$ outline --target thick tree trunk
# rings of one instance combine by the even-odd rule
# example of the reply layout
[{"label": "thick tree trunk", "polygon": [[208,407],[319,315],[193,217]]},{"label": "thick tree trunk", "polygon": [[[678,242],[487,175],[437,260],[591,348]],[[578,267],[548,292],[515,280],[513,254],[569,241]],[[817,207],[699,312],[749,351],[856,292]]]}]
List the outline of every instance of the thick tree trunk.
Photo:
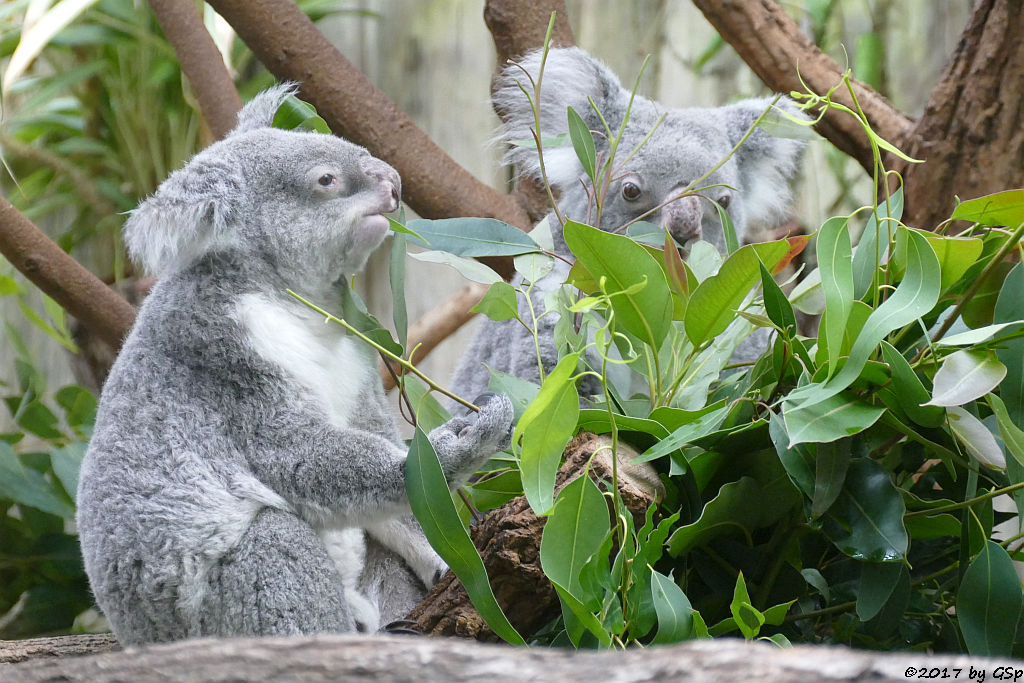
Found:
[{"label": "thick tree trunk", "polygon": [[[524,498],[520,497],[488,513],[472,530],[473,539],[481,553],[497,600],[512,624],[527,639],[560,613],[558,597],[541,568],[539,552],[545,519],[535,515]],[[486,641],[498,640],[473,606],[464,587],[449,570],[409,616],[422,632],[434,635],[452,635]],[[581,433],[567,446],[565,461],[556,478],[556,491],[578,477],[589,461],[591,477],[611,481],[611,466],[607,448],[594,457],[595,451],[610,444],[607,438]],[[647,509],[660,494],[660,482],[646,474],[646,469],[624,464],[620,450],[620,491],[625,505],[641,522]]]},{"label": "thick tree trunk", "polygon": [[77,657],[50,657],[5,664],[4,652],[11,644],[0,641],[0,680],[16,682],[110,683],[124,681],[156,683],[223,681],[345,681],[349,680],[443,682],[448,683],[490,681],[650,681],[761,681],[767,683],[839,682],[868,680],[900,682],[923,675],[967,680],[970,672],[993,680],[999,671],[1011,679],[1024,663],[975,657],[855,651],[844,648],[800,646],[785,648],[731,638],[617,652],[576,652],[562,649],[505,647],[447,639],[353,635],[262,639],[194,640]]},{"label": "thick tree trunk", "polygon": [[949,216],[955,205],[955,195],[962,199],[969,199],[1006,189],[1024,186],[1024,4],[1021,0],[981,0],[977,4],[944,76],[932,92],[922,116],[904,139],[902,149],[912,157],[926,160],[924,164],[892,164],[904,174],[907,208],[903,219],[916,227],[932,229]]}]

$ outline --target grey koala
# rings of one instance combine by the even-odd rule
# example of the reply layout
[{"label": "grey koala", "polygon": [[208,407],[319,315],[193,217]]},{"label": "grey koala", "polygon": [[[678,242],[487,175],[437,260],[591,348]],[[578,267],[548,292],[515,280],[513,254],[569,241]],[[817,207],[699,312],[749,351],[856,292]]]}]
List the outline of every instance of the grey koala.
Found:
[{"label": "grey koala", "polygon": [[[724,158],[771,102],[770,98],[749,99],[718,108],[669,109],[638,95],[633,102],[628,123],[617,153],[620,164],[649,133],[663,113],[666,117],[650,138],[611,180],[598,227],[611,231],[639,218],[663,226],[684,248],[701,238],[725,253],[725,238],[715,202],[727,210],[741,243],[757,225],[771,228],[778,224],[791,195],[789,185],[803,146],[802,141],[772,137],[758,128],[726,163],[700,183],[702,196],[679,196],[689,183],[707,173]],[[551,49],[544,68],[540,106],[541,133],[546,139],[568,131],[567,106],[572,106],[591,130],[605,131],[588,100],[590,96],[614,133],[620,129],[631,96],[608,67],[578,48]],[[515,320],[496,322],[487,320],[479,330],[456,370],[452,388],[462,396],[488,387],[490,368],[538,382],[537,350],[529,333]],[[594,224],[594,208],[586,188],[591,185],[571,145],[544,148],[545,171],[549,182],[559,193],[558,208],[567,219]],[[498,78],[492,101],[505,122],[501,137],[507,142],[532,139],[534,116],[519,83],[530,86],[522,69],[514,65],[505,68]],[[533,309],[543,313],[545,296],[565,281],[569,267],[557,260],[552,273],[534,283]],[[505,158],[527,177],[542,179],[536,149],[513,145]],[[539,322],[542,362],[549,370],[557,360],[554,338],[555,317],[547,314]],[[741,345],[733,359],[748,360],[744,355],[758,355],[767,344],[766,333]],[[547,222],[552,228],[555,251],[570,257],[556,218],[549,214]],[[539,71],[541,52],[527,54],[519,63],[535,79]],[[599,163],[608,156],[609,146],[603,132],[594,135]],[[797,107],[784,98],[777,105],[800,117]],[[529,321],[526,301],[520,301],[520,316]]]},{"label": "grey koala", "polygon": [[[285,293],[290,287],[328,310],[336,310],[348,276],[359,270],[389,230],[384,214],[397,209],[401,186],[397,172],[362,148],[334,136],[269,128],[276,107],[295,89],[287,84],[263,92],[241,111],[237,128],[172,174],[126,223],[125,236],[132,255],[159,278],[105,383],[92,441],[81,469],[77,518],[85,566],[96,598],[122,645],[203,636],[293,634],[375,628],[374,619],[399,616],[445,566],[409,517],[404,482],[405,449],[387,406],[371,349]],[[507,442],[513,412],[508,398],[491,394],[480,398],[480,413],[441,425],[429,435],[449,482],[464,480]]]}]

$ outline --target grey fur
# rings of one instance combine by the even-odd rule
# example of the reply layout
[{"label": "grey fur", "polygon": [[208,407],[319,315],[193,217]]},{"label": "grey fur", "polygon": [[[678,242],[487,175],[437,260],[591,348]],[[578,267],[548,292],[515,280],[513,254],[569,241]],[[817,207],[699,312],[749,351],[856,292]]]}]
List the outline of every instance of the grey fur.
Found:
[{"label": "grey fur", "polygon": [[[611,182],[598,228],[612,231],[678,196],[687,183],[703,175],[723,159],[772,100],[760,97],[717,108],[668,109],[639,95],[634,100],[617,159],[625,159],[657,123],[662,114],[668,114],[653,135]],[[795,172],[803,141],[772,137],[758,127],[731,159],[701,184],[718,185],[700,193],[709,199],[729,201],[728,210],[741,242],[758,227],[774,227],[780,222],[790,198],[789,181]],[[592,131],[605,130],[587,99],[591,97],[614,133],[620,129],[631,95],[607,67],[578,48],[551,49],[544,69],[540,107],[541,131],[545,139],[568,131],[566,108],[571,105]],[[490,376],[486,366],[536,382],[539,378],[536,350],[531,336],[516,320],[500,322],[485,321],[458,366],[452,388],[461,395],[472,395],[487,388]],[[702,238],[724,253],[724,234],[715,206],[708,200],[691,196],[677,199],[643,219],[667,228],[683,244]],[[596,217],[584,186],[590,185],[571,145],[544,149],[547,180],[560,192],[559,209],[567,219],[593,224]],[[510,65],[500,75],[492,100],[505,122],[501,138],[507,142],[532,139],[533,114],[518,82],[529,85],[521,69]],[[513,145],[505,158],[529,178],[541,179],[536,149]],[[558,359],[554,343],[555,317],[548,315],[540,320],[541,356],[547,369]],[[544,297],[565,281],[565,269],[559,266],[534,288],[534,310],[545,311]],[[761,333],[738,348],[736,360],[757,354],[767,345],[767,334]],[[536,79],[540,63],[540,52],[530,53],[519,62]],[[556,251],[569,255],[556,220],[550,215]],[[608,143],[603,133],[595,136],[599,164],[608,157]],[[627,181],[641,188],[640,198],[628,202],[621,191]],[[798,109],[784,97],[777,105],[798,116]],[[529,320],[526,302],[520,300],[520,315]]]},{"label": "grey fur", "polygon": [[[85,564],[96,599],[123,645],[200,636],[259,635],[344,631],[403,616],[444,566],[409,516],[404,481],[406,450],[388,409],[372,351],[285,293],[290,287],[328,310],[335,310],[347,281],[385,237],[388,225],[379,214],[395,210],[401,182],[394,170],[359,147],[334,136],[270,129],[271,114],[294,87],[285,85],[266,91],[243,109],[238,128],[175,172],[133,213],[124,230],[132,254],[160,279],[142,308],[104,387],[93,438],[81,470],[77,519]],[[508,398],[493,396],[475,416],[454,419],[429,434],[449,482],[464,480],[507,441],[513,411]]]}]

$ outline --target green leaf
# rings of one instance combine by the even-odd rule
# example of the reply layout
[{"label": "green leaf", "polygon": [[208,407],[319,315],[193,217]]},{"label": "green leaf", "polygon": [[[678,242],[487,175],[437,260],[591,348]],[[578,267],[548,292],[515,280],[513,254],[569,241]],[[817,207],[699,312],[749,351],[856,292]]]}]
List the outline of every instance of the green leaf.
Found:
[{"label": "green leaf", "polygon": [[730,605],[730,611],[736,624],[745,638],[750,639],[756,638],[765,622],[765,616],[751,604],[742,571],[737,576],[733,599]]},{"label": "green leaf", "polygon": [[518,453],[525,496],[536,514],[545,516],[552,507],[555,478],[564,449],[575,431],[579,410],[579,399],[575,385],[574,376],[580,355],[574,353],[563,357],[543,381],[537,397],[530,403],[516,427],[512,437],[513,449],[519,444]]},{"label": "green leaf", "polygon": [[922,405],[931,398],[920,379],[910,366],[908,361],[888,342],[882,340],[881,345],[884,362],[889,366],[892,375],[893,395],[901,409],[917,424],[929,427],[938,427],[944,422],[944,411],[937,407]]},{"label": "green leaf", "polygon": [[657,614],[658,630],[652,643],[674,643],[693,637],[693,609],[686,595],[670,576],[666,576],[655,570],[651,572],[651,590],[654,606]]},{"label": "green leaf", "polygon": [[608,507],[601,492],[590,478],[589,473],[585,473],[568,484],[560,491],[550,516],[544,526],[540,549],[540,559],[545,575],[583,603],[587,603],[592,596],[585,594],[580,582],[580,574],[583,567],[600,548],[609,532]]},{"label": "green leaf", "polygon": [[[513,257],[513,264],[516,272],[522,275],[529,282],[536,282],[552,272],[554,264],[554,257],[543,253],[528,253]],[[536,230],[530,233],[535,235]]]},{"label": "green leaf", "polygon": [[681,425],[670,434],[633,460],[634,464],[655,460],[675,451],[687,444],[695,440],[712,433],[721,425],[730,412],[730,406],[724,405],[714,410],[704,414],[692,421]]},{"label": "green leaf", "polygon": [[959,204],[953,212],[951,218],[973,222],[988,226],[1007,226],[1013,229],[1024,223],[1024,189],[1015,189],[996,193],[965,201]]},{"label": "green leaf", "polygon": [[882,88],[882,81],[885,52],[883,41],[879,33],[874,31],[869,31],[860,35],[857,39],[853,72],[856,78],[876,89]]},{"label": "green leaf", "polygon": [[87,447],[86,443],[76,442],[60,448],[54,449],[50,454],[51,464],[54,472],[63,486],[66,493],[75,501],[77,495],[79,472]]},{"label": "green leaf", "polygon": [[850,442],[847,438],[837,442],[817,444],[817,456],[815,460],[815,481],[811,507],[811,514],[812,518],[820,517],[829,509],[841,493],[851,456]]},{"label": "green leaf", "polygon": [[357,293],[350,287],[343,287],[342,292],[342,317],[347,323],[379,345],[398,356],[404,354],[404,349],[393,337],[389,330],[383,327],[376,317],[368,313],[364,303]]},{"label": "green leaf", "polygon": [[857,592],[856,610],[859,618],[862,622],[867,622],[879,613],[892,594],[901,573],[904,569],[903,563],[897,562],[866,562],[861,564],[861,572],[859,588]]},{"label": "green leaf", "polygon": [[786,296],[764,265],[759,263],[765,310],[771,321],[788,335],[792,336],[796,334],[797,325],[794,311]]},{"label": "green leaf", "polygon": [[816,475],[815,455],[811,451],[809,447],[798,444],[790,445],[790,437],[786,430],[784,420],[773,412],[770,417],[769,426],[769,434],[780,461],[788,476],[798,490],[802,492],[810,500],[814,495]]},{"label": "green leaf", "polygon": [[489,385],[490,390],[507,396],[513,404],[515,418],[513,422],[519,422],[529,405],[536,397],[539,392],[540,388],[537,384],[503,372],[488,368],[490,374]]},{"label": "green leaf", "polygon": [[6,498],[19,505],[24,505],[71,520],[75,514],[75,509],[56,493],[54,486],[39,472],[24,465],[8,443],[0,440],[0,498]]},{"label": "green leaf", "polygon": [[73,428],[77,428],[93,424],[97,409],[97,401],[95,396],[88,390],[82,387],[74,385],[68,385],[58,390],[54,397],[57,403],[64,411],[67,424]]},{"label": "green leaf", "polygon": [[945,291],[960,279],[982,254],[984,242],[980,239],[968,237],[957,237],[940,235],[930,232],[915,231],[921,233],[928,241],[935,251],[940,264],[941,276],[941,290]]},{"label": "green leaf", "polygon": [[399,343],[404,347],[407,343],[408,325],[408,312],[406,303],[405,288],[407,245],[405,236],[397,233],[393,238],[391,246],[389,264],[389,282],[392,295],[392,315]]},{"label": "green leaf", "polygon": [[569,136],[577,156],[585,172],[596,187],[596,151],[593,135],[581,117],[570,105],[567,109],[568,127]]},{"label": "green leaf", "polygon": [[517,294],[515,288],[506,282],[501,281],[492,284],[480,302],[471,308],[471,312],[482,313],[492,320],[501,321],[518,318],[518,307]]},{"label": "green leaf", "polygon": [[522,645],[526,643],[508,621],[494,597],[483,563],[457,512],[441,467],[433,448],[422,429],[417,429],[413,438],[405,468],[405,482],[412,509],[431,545],[446,562],[462,583],[476,608],[494,632],[508,642]]},{"label": "green leaf", "polygon": [[998,396],[990,393],[986,398],[996,417],[1001,436],[1007,448],[1020,465],[1024,468],[1024,431],[1017,427],[1011,419],[1004,403]]},{"label": "green leaf", "polygon": [[446,251],[434,250],[421,251],[423,252],[410,253],[409,256],[419,261],[446,265],[454,269],[467,279],[476,282],[489,285],[503,281],[500,275],[486,265],[478,261],[453,254]]},{"label": "green leaf", "polygon": [[687,335],[696,347],[723,332],[736,317],[736,311],[760,280],[760,268],[762,263],[770,269],[783,258],[788,250],[788,243],[784,240],[773,242],[744,246],[727,258],[717,273],[700,283],[691,295],[684,324]]},{"label": "green leaf", "polygon": [[937,259],[927,240],[923,236],[908,230],[907,243],[908,262],[905,276],[894,292],[870,315],[852,348],[848,359],[842,369],[823,384],[809,384],[790,393],[786,400],[792,404],[800,400],[799,408],[803,408],[825,400],[841,392],[859,377],[870,356],[887,334],[914,321],[932,310],[938,300],[940,285],[940,276]]},{"label": "green leaf", "polygon": [[1005,550],[995,542],[988,540],[980,553],[971,563],[964,575],[957,597],[956,611],[958,623],[969,653],[973,655],[1008,657],[1012,655],[1022,603],[1021,583],[1014,569],[1013,562]]},{"label": "green leaf", "polygon": [[57,428],[59,421],[55,414],[42,402],[35,400],[20,406],[16,418],[18,426],[44,439],[60,439],[65,436]]},{"label": "green leaf", "polygon": [[303,101],[292,95],[283,101],[274,116],[272,127],[288,130],[292,130],[300,128],[324,134],[331,134],[330,128],[327,124],[317,113],[315,108],[310,104]]},{"label": "green leaf", "polygon": [[792,605],[796,603],[796,599],[783,603],[779,604],[769,608],[763,612],[765,624],[776,626],[780,626],[784,621],[785,617]]},{"label": "green leaf", "polygon": [[887,472],[879,465],[870,459],[861,457],[851,461],[842,493],[825,517],[824,531],[840,551],[854,558],[875,562],[899,560],[905,556],[909,541],[903,522],[905,507],[901,494],[892,483]]},{"label": "green leaf", "polygon": [[[1000,387],[1000,396],[1005,403],[1008,415],[1013,423],[1024,426],[1024,337],[1003,342],[996,351],[998,359],[1007,367],[1007,375]],[[1006,277],[1002,285],[994,310],[994,321],[998,323],[1024,319],[1024,264],[1017,264]]]},{"label": "green leaf", "polygon": [[705,505],[697,521],[678,528],[669,539],[668,544],[669,553],[677,557],[700,545],[715,538],[740,532],[749,539],[753,530],[760,524],[762,517],[762,510],[759,502],[763,497],[762,486],[754,479],[745,475],[738,480],[723,485],[716,496]]},{"label": "green leaf", "polygon": [[1023,323],[1024,320],[1014,320],[985,326],[970,330],[960,333],[943,337],[935,342],[937,346],[956,346],[977,345],[989,340],[1001,331],[1010,327],[1015,327]]},{"label": "green leaf", "polygon": [[875,423],[886,411],[885,406],[872,406],[857,396],[845,392],[835,395],[829,396],[823,400],[797,409],[792,408],[787,404],[783,413],[787,432],[790,437],[790,447],[796,444],[814,442],[829,442],[861,432]]},{"label": "green leaf", "polygon": [[1002,469],[1006,467],[1005,457],[1002,450],[989,430],[984,423],[972,414],[960,407],[956,406],[946,408],[949,426],[953,433],[975,459],[982,464],[998,469]]},{"label": "green leaf", "polygon": [[926,404],[943,407],[959,406],[977,399],[992,391],[1002,380],[1007,372],[1006,367],[998,361],[993,352],[981,350],[964,349],[947,356],[934,376],[932,399]]},{"label": "green leaf", "polygon": [[408,396],[417,420],[417,425],[427,433],[448,421],[451,417],[450,413],[439,403],[424,383],[410,373],[404,376],[402,380],[406,395]]},{"label": "green leaf", "polygon": [[18,294],[21,290],[15,279],[9,276],[4,275],[0,275],[0,296],[9,296]]},{"label": "green leaf", "polygon": [[490,218],[466,218],[462,217],[432,220],[420,219],[409,221],[407,227],[418,234],[412,237],[428,248],[448,252],[465,258],[487,256],[513,256],[538,251],[540,247],[528,234],[506,223]]},{"label": "green leaf", "polygon": [[430,246],[429,243],[416,232],[412,230],[400,222],[392,218],[388,217],[390,229],[398,235],[406,235],[414,237],[426,246]]},{"label": "green leaf", "polygon": [[870,215],[858,243],[857,249],[853,256],[852,270],[854,279],[854,294],[856,298],[862,298],[872,285],[879,263],[879,259],[883,257],[888,249],[889,235],[896,230],[895,223],[888,218],[897,220],[902,216],[903,206],[902,187],[890,197],[888,210],[884,202],[874,209]]},{"label": "green leaf", "polygon": [[583,224],[568,221],[564,227],[564,236],[567,244],[577,258],[596,279],[607,278],[607,293],[622,292],[639,283],[646,281],[646,285],[640,290],[631,294],[621,294],[610,299],[613,311],[624,328],[654,349],[659,349],[671,326],[673,307],[672,297],[664,272],[652,256],[641,246],[624,236],[611,234]]},{"label": "green leaf", "polygon": [[822,287],[825,299],[825,320],[819,335],[828,349],[829,373],[834,373],[842,348],[843,337],[854,300],[854,286],[851,243],[848,227],[848,217],[833,217],[826,221],[818,233],[816,248]]}]

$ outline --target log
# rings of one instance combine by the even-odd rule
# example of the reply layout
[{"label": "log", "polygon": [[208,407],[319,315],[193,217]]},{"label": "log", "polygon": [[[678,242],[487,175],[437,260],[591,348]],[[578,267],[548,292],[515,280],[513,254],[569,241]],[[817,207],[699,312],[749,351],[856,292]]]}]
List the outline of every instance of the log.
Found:
[{"label": "log", "polygon": [[[560,613],[559,598],[541,570],[539,551],[545,519],[535,515],[524,498],[519,497],[499,508],[489,511],[472,530],[473,539],[481,553],[496,598],[511,623],[527,639]],[[449,570],[408,617],[422,633],[470,638],[486,642],[498,642],[499,638],[486,624],[473,606],[465,589]],[[556,477],[556,491],[579,476],[587,462],[591,462],[591,477],[611,481],[610,450],[603,450],[591,460],[597,450],[610,445],[609,438],[582,433],[571,441],[566,450],[565,462]],[[620,444],[620,491],[624,503],[641,524],[648,507],[664,493],[660,482],[650,469],[626,464],[622,461],[635,455],[624,444]]]},{"label": "log", "polygon": [[1011,680],[1024,662],[964,656],[856,651],[840,647],[795,646],[790,649],[732,639],[708,640],[617,652],[577,652],[563,649],[519,648],[446,639],[393,636],[326,635],[301,637],[191,640],[78,657],[55,657],[0,664],[0,680],[32,683],[59,681],[66,683],[110,683],[114,682],[155,683],[222,681],[336,681],[340,680],[477,682],[482,680],[521,681],[709,681],[754,680],[770,683],[794,683],[826,681],[904,681],[933,671],[938,679],[945,670],[951,679],[968,680],[970,673],[984,671],[990,681],[1000,672]]}]

